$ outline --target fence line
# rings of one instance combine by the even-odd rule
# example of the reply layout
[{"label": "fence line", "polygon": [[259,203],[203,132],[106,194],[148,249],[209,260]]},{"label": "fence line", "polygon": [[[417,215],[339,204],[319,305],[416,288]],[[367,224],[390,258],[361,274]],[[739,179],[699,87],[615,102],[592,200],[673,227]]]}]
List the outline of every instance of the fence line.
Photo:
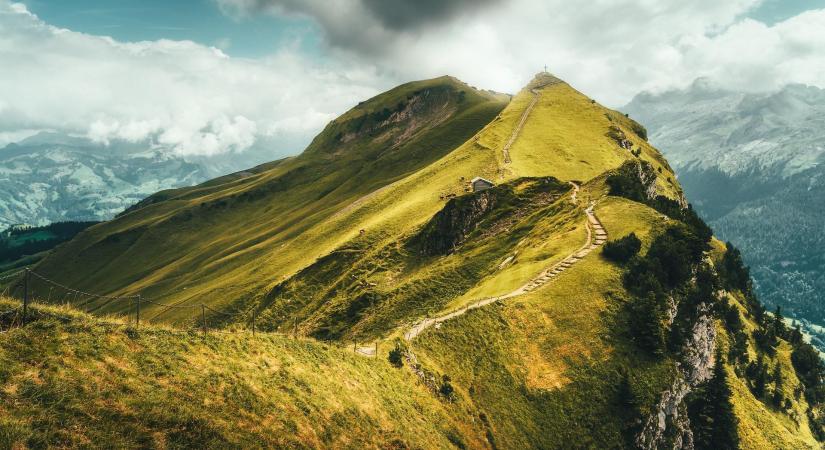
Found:
[{"label": "fence line", "polygon": [[18,270],[20,271],[11,274],[0,277],[0,281],[1,281],[19,276],[19,275],[24,273],[27,270],[25,269],[21,270]]},{"label": "fence line", "polygon": [[91,293],[76,289],[72,288],[45,277],[41,275],[36,272],[29,269],[25,269],[25,271],[35,276],[43,281],[53,285],[61,288],[69,292],[76,294],[76,300],[78,295],[88,296],[99,299],[103,299],[114,300],[135,298],[137,296],[113,296],[103,295]]},{"label": "fence line", "polygon": [[[240,312],[233,314],[215,309],[203,303],[195,305],[187,305],[169,304],[156,301],[157,298],[175,293],[182,292],[185,288],[153,298],[147,298],[139,294],[114,296],[92,293],[71,287],[48,278],[28,268],[26,268],[13,274],[7,275],[0,279],[3,280],[23,275],[22,284],[24,288],[24,304],[20,307],[0,313],[0,318],[22,310],[22,324],[25,325],[27,320],[30,289],[30,275],[34,276],[45,283],[50,285],[49,294],[49,300],[55,286],[75,296],[73,303],[76,307],[81,299],[83,308],[95,300],[108,300],[104,305],[111,301],[129,300],[135,303],[136,326],[140,325],[140,304],[145,303],[169,309],[176,309],[201,310],[200,326],[205,334],[208,330],[206,319],[206,311],[223,317],[234,318],[243,315],[247,312]],[[359,346],[356,340],[354,347],[354,352],[362,356],[373,357],[378,357],[378,342],[368,346]],[[253,308],[250,312],[252,317],[240,323],[247,322],[248,329],[255,337],[257,330],[256,324],[257,316],[257,310]],[[297,338],[297,320],[293,325],[292,337]],[[213,328],[212,331],[227,334],[233,334],[231,331]],[[273,332],[277,335],[289,336],[289,333]],[[19,288],[22,283],[18,282],[13,292]],[[197,319],[195,319],[194,326],[198,328]],[[338,345],[344,347],[343,342]],[[7,292],[11,285],[6,288]]]}]

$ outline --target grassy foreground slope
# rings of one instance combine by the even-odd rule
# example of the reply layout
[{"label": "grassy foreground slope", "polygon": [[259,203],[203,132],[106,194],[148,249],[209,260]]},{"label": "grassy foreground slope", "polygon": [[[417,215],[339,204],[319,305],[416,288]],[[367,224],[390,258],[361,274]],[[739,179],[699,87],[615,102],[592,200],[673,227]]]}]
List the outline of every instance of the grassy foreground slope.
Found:
[{"label": "grassy foreground slope", "polygon": [[[36,306],[30,310],[33,323],[0,334],[0,448],[90,447],[101,448],[447,448],[457,444],[482,447],[483,429],[455,418],[456,412],[415,382],[413,373],[395,369],[384,361],[360,357],[347,349],[266,333],[198,333],[153,326],[136,329],[116,319],[92,317],[63,307]],[[0,314],[20,305],[16,302],[0,299]],[[6,331],[12,323],[9,315],[0,318],[0,329]]]}]

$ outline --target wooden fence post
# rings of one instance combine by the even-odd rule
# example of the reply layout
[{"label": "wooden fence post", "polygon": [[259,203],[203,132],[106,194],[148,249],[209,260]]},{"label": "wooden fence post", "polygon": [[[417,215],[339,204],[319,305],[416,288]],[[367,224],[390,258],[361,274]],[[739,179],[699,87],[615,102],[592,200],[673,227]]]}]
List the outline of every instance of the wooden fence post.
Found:
[{"label": "wooden fence post", "polygon": [[28,267],[25,269],[24,282],[24,291],[23,308],[23,312],[22,323],[25,327],[27,321],[28,303],[29,285],[30,271]]},{"label": "wooden fence post", "polygon": [[205,310],[205,306],[206,305],[202,304],[202,324],[204,336],[206,334],[207,326],[206,328]]},{"label": "wooden fence post", "polygon": [[252,313],[252,330],[253,338],[255,337],[256,333],[256,310],[253,310]]},{"label": "wooden fence post", "polygon": [[140,314],[141,300],[141,296],[139,293],[136,298],[137,301],[136,306],[136,328],[138,328],[140,324]]},{"label": "wooden fence post", "polygon": [[375,356],[377,359],[378,355],[378,341],[376,341],[375,344]]}]

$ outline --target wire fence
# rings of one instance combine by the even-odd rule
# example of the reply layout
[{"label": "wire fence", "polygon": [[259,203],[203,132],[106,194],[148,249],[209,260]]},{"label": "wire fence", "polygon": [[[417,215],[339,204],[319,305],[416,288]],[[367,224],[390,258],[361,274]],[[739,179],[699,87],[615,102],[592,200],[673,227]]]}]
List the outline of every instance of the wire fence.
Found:
[{"label": "wire fence", "polygon": [[[257,333],[257,308],[232,314],[210,307],[204,303],[187,305],[166,303],[158,301],[159,298],[186,291],[186,287],[155,297],[145,297],[140,294],[109,295],[90,292],[72,287],[49,278],[29,268],[25,268],[14,273],[0,277],[0,281],[18,278],[17,283],[8,284],[2,295],[13,295],[18,289],[23,288],[23,305],[19,307],[0,313],[0,319],[16,314],[19,325],[26,325],[28,318],[28,307],[31,300],[32,289],[31,280],[32,276],[49,287],[47,304],[51,301],[53,291],[57,288],[64,291],[68,295],[74,295],[74,299],[70,302],[74,306],[85,311],[86,306],[95,301],[103,300],[105,305],[113,301],[128,301],[134,309],[135,327],[140,327],[141,311],[141,306],[147,304],[171,310],[188,310],[195,311],[200,310],[200,320],[194,323],[195,327],[200,328],[203,332],[236,333],[237,331],[209,327],[207,319],[207,310],[211,317],[221,317],[231,321],[235,318],[235,323],[246,323],[247,331],[251,331],[253,338]],[[378,355],[378,342],[364,346],[355,341],[353,347],[354,352],[362,356],[374,357]],[[292,338],[298,338],[297,321],[293,321]],[[328,345],[338,344],[343,347],[343,342],[322,341]],[[276,332],[268,333],[290,337],[290,333]],[[8,329],[10,330],[16,323],[13,319]],[[127,317],[131,321],[132,315],[128,313]],[[16,286],[9,292],[12,285]],[[235,285],[227,287],[239,287]]]}]

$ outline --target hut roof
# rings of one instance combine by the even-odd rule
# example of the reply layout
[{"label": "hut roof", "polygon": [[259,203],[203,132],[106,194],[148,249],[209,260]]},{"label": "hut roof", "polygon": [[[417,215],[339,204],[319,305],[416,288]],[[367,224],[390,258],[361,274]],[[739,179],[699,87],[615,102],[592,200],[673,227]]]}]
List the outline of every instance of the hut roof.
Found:
[{"label": "hut roof", "polygon": [[491,181],[481,177],[476,177],[471,180],[471,183],[474,183],[478,181],[482,181],[491,185],[493,185],[495,184]]}]

